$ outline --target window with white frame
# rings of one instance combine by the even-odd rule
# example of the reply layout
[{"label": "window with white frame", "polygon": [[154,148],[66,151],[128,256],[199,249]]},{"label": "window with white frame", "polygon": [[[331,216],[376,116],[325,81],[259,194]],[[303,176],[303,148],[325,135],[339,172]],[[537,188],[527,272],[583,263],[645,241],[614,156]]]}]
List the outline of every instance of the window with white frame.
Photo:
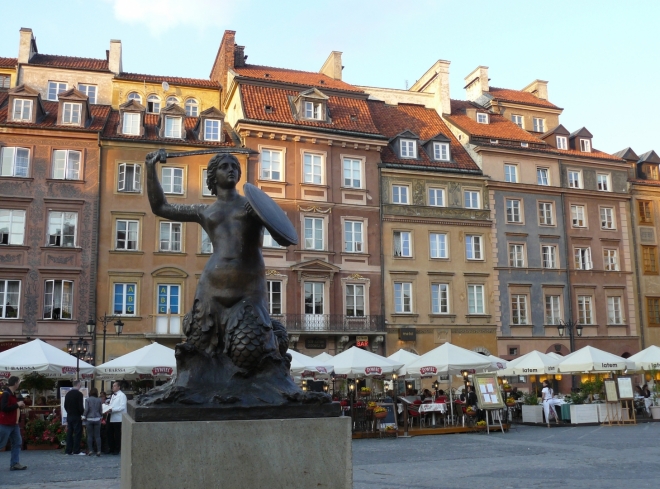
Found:
[{"label": "window with white frame", "polygon": [[545,324],[550,325],[560,325],[561,316],[560,295],[545,295]]},{"label": "window with white frame", "polygon": [[0,176],[7,177],[29,177],[29,157],[30,153],[27,148],[13,147],[2,147],[0,150]]},{"label": "window with white frame", "polygon": [[524,122],[523,116],[521,115],[514,115],[516,114],[512,115],[512,122],[522,128],[523,128]]},{"label": "window with white frame", "polygon": [[543,118],[535,118],[537,117],[533,118],[533,131],[536,132],[545,132],[545,122]]},{"label": "window with white frame", "polygon": [[160,113],[160,98],[156,95],[152,94],[147,97],[147,112],[156,114]]},{"label": "window with white frame", "polygon": [[550,226],[554,225],[553,208],[553,203],[549,202],[538,202],[539,222],[540,225]]},{"label": "window with white frame", "polygon": [[603,249],[604,269],[607,271],[619,271],[618,251],[617,249]]},{"label": "window with white frame", "polygon": [[78,84],[78,90],[85,94],[88,98],[89,104],[96,104],[97,96],[97,86],[88,84]]},{"label": "window with white frame", "polygon": [[319,315],[324,314],[325,309],[324,306],[324,282],[305,282],[304,286],[305,314],[312,315]]},{"label": "window with white frame", "polygon": [[447,247],[447,235],[444,233],[430,233],[430,254],[431,258],[437,258],[444,259],[448,258]]},{"label": "window with white frame", "polygon": [[558,268],[557,251],[557,245],[542,245],[542,267],[548,269],[554,269]]},{"label": "window with white frame", "polygon": [[161,172],[162,187],[165,194],[183,194],[183,174],[184,172],[182,168],[168,167],[162,167]]},{"label": "window with white frame", "polygon": [[303,157],[304,165],[304,183],[319,184],[319,185],[323,183],[323,158],[321,155],[308,153],[304,153]]},{"label": "window with white frame", "polygon": [[0,245],[24,245],[25,225],[25,210],[7,209],[0,209]]},{"label": "window with white frame", "polygon": [[394,282],[394,293],[395,313],[399,314],[412,313],[412,283],[406,282]]},{"label": "window with white frame", "polygon": [[400,153],[402,158],[416,158],[416,140],[400,139]]},{"label": "window with white frame", "polygon": [[576,247],[574,250],[575,268],[581,270],[591,270],[593,267],[591,256],[591,252],[590,247]]},{"label": "window with white frame", "polygon": [[512,324],[517,325],[524,325],[528,324],[527,315],[527,295],[515,294],[511,296],[511,320]]},{"label": "window with white frame", "polygon": [[581,171],[573,170],[568,170],[568,184],[569,188],[573,188],[580,189],[582,188],[582,178]]},{"label": "window with white frame", "polygon": [[118,219],[116,222],[116,231],[115,250],[138,250],[138,237],[139,221],[133,220]]},{"label": "window with white frame", "polygon": [[450,151],[449,153],[450,148],[449,143],[433,142],[433,149],[434,159],[437,161],[450,161]]},{"label": "window with white frame", "polygon": [[556,136],[556,140],[557,148],[561,150],[567,150],[568,148],[568,141],[566,136]]},{"label": "window with white frame", "polygon": [[361,317],[365,316],[365,286],[361,284],[346,284],[346,316],[353,317]]},{"label": "window with white frame", "polygon": [[511,183],[516,183],[518,182],[517,173],[517,165],[506,164],[504,165],[505,175],[505,181]]},{"label": "window with white frame", "polygon": [[432,309],[432,314],[449,314],[448,288],[449,288],[448,284],[432,284],[431,287]]},{"label": "window with white frame", "polygon": [[464,193],[464,204],[465,208],[480,209],[479,195],[479,191],[465,190]]},{"label": "window with white frame", "polygon": [[607,298],[608,323],[609,325],[623,324],[622,308],[621,303],[621,297],[617,296],[611,296]]},{"label": "window with white frame", "polygon": [[465,235],[466,251],[466,258],[469,260],[483,260],[482,240],[482,236],[478,235]]},{"label": "window with white frame", "polygon": [[2,88],[9,89],[10,87],[11,80],[11,76],[6,74],[0,74],[0,88]]},{"label": "window with white frame", "polygon": [[483,124],[488,124],[489,122],[489,117],[487,113],[478,112],[476,115],[477,117],[477,122]]},{"label": "window with white frame", "polygon": [[610,174],[599,173],[598,175],[597,173],[597,187],[599,191],[605,191],[610,192],[611,190],[610,178]]},{"label": "window with white frame", "polygon": [[523,268],[525,265],[525,259],[524,245],[520,244],[509,244],[509,267]]},{"label": "window with white frame", "polygon": [[323,218],[317,218],[305,217],[304,220],[305,244],[305,249],[318,250],[324,250],[324,241]]},{"label": "window with white frame", "polygon": [[203,254],[212,254],[213,252],[213,244],[209,236],[204,229],[201,229],[201,240],[200,253]]},{"label": "window with white frame", "polygon": [[399,204],[409,204],[409,187],[402,185],[392,185],[392,203]]},{"label": "window with white frame", "polygon": [[202,180],[201,184],[202,196],[207,196],[205,197],[213,196],[212,190],[209,187],[207,181],[208,174],[208,170],[203,168],[202,173]]},{"label": "window with white frame", "polygon": [[586,227],[585,212],[585,207],[582,205],[571,205],[571,211],[572,227]]},{"label": "window with white frame", "polygon": [[537,168],[537,183],[538,185],[547,186],[549,185],[549,169],[547,168]]},{"label": "window with white frame", "polygon": [[429,194],[429,206],[437,206],[441,207],[445,206],[445,190],[441,188],[429,188],[428,192]]},{"label": "window with white frame", "polygon": [[394,231],[394,238],[393,249],[395,257],[412,257],[411,238],[411,233],[407,231]]},{"label": "window with white frame", "polygon": [[127,100],[129,101],[134,100],[137,102],[141,104],[142,102],[142,97],[136,92],[130,92],[127,96]]},{"label": "window with white frame", "polygon": [[170,138],[181,138],[182,134],[181,127],[182,121],[181,117],[175,117],[165,116],[165,129],[164,133],[165,137]]},{"label": "window with white frame", "polygon": [[601,228],[607,230],[611,230],[615,229],[614,209],[610,207],[600,207]]},{"label": "window with white frame", "polygon": [[15,319],[20,317],[19,313],[21,281],[17,280],[0,280],[0,319]]},{"label": "window with white frame", "polygon": [[276,280],[267,280],[266,283],[267,287],[267,291],[268,311],[270,315],[282,315],[282,281]]},{"label": "window with white frame", "polygon": [[198,108],[199,106],[197,100],[193,98],[190,98],[186,100],[185,104],[185,108],[186,116],[191,117],[197,117],[198,115]]},{"label": "window with white frame", "polygon": [[180,285],[158,284],[158,308],[157,313],[160,315],[172,314],[173,315],[178,315],[180,307]]},{"label": "window with white frame", "polygon": [[82,103],[76,103],[65,102],[63,105],[62,124],[81,124]]},{"label": "window with white frame", "polygon": [[72,150],[55,150],[53,153],[53,164],[52,179],[73,180],[80,180],[81,152]]},{"label": "window with white frame", "polygon": [[516,199],[506,199],[506,214],[508,223],[522,223],[521,208],[521,201]]},{"label": "window with white frame", "polygon": [[43,319],[56,320],[71,320],[73,308],[73,282],[66,280],[46,280],[44,290],[44,306]]},{"label": "window with white frame", "polygon": [[14,99],[12,114],[12,121],[32,121],[32,110],[33,104],[32,100],[20,99]]},{"label": "window with white frame", "polygon": [[578,307],[578,324],[589,325],[593,324],[592,303],[592,296],[580,295],[577,297]]},{"label": "window with white frame", "polygon": [[50,211],[48,218],[48,246],[59,247],[76,247],[76,236],[77,220],[78,214],[75,212],[70,212]]},{"label": "window with white frame", "polygon": [[164,252],[181,252],[182,223],[165,221],[160,221],[159,251]]},{"label": "window with white frame", "polygon": [[141,117],[140,113],[132,112],[124,112],[123,114],[122,133],[125,135],[140,135],[140,121]]},{"label": "window with white frame", "polygon": [[343,158],[342,165],[343,163],[343,186],[353,188],[362,188],[362,160],[351,158]]},{"label": "window with white frame", "polygon": [[282,151],[270,149],[262,149],[261,154],[261,167],[260,178],[270,180],[281,181],[283,176],[282,173],[282,162],[283,158]]},{"label": "window with white frame", "polygon": [[364,252],[363,239],[363,221],[348,221],[344,221],[344,251],[351,253],[359,253]]},{"label": "window with white frame", "polygon": [[220,120],[214,119],[206,119],[204,123],[204,140],[209,141],[220,141],[220,134],[221,136],[220,127]]},{"label": "window with white frame", "polygon": [[141,164],[122,163],[119,165],[118,182],[118,192],[141,192]]},{"label": "window with white frame", "polygon": [[263,247],[270,248],[282,248],[273,238],[269,231],[265,228],[264,227],[264,232]]},{"label": "window with white frame", "polygon": [[67,90],[67,83],[63,82],[49,81],[48,84],[47,96],[47,100],[53,101],[57,101],[59,93],[61,93]]},{"label": "window with white frame", "polygon": [[322,120],[322,103],[317,102],[305,101],[304,104],[304,117],[308,119]]},{"label": "window with white frame", "polygon": [[174,104],[178,104],[179,102],[178,98],[174,96],[168,96],[166,100],[166,106],[172,105]]},{"label": "window with white frame", "polygon": [[485,314],[484,297],[484,285],[476,284],[469,284],[467,288],[468,290],[468,314]]},{"label": "window with white frame", "polygon": [[134,316],[136,313],[136,301],[137,283],[114,283],[114,310],[113,314],[125,316]]},{"label": "window with white frame", "polygon": [[580,139],[580,148],[582,152],[591,152],[591,144],[590,140],[586,139]]}]

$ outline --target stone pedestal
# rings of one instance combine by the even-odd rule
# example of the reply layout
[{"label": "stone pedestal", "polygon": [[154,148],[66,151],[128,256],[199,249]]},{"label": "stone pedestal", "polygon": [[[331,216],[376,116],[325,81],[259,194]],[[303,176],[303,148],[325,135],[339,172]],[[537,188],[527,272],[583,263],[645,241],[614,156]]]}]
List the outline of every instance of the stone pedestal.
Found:
[{"label": "stone pedestal", "polygon": [[248,489],[352,489],[351,417],[209,421],[137,422],[128,414],[124,414],[122,424],[121,469],[121,489],[193,489],[222,487]]}]

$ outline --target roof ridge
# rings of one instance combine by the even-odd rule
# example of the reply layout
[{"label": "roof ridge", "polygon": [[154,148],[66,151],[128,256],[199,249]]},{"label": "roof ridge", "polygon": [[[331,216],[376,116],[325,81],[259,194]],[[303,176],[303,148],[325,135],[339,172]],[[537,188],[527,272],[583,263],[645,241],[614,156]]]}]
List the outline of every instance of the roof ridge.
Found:
[{"label": "roof ridge", "polygon": [[214,81],[209,78],[199,78],[186,76],[172,75],[157,75],[159,74],[154,75],[150,74],[142,73],[126,72],[124,71],[118,74],[119,78],[123,75],[142,76],[149,77],[172,78],[177,78],[197,80],[210,82]]},{"label": "roof ridge", "polygon": [[240,67],[235,67],[239,69],[242,68],[264,68],[273,69],[291,72],[298,73],[316,74],[330,78],[329,76],[325,74],[320,72],[301,70],[288,68],[284,68],[264,65],[247,64]]},{"label": "roof ridge", "polygon": [[41,53],[35,53],[35,54],[31,59],[30,61],[36,57],[39,56],[44,56],[58,58],[64,58],[71,59],[71,58],[83,60],[91,60],[107,62],[107,58],[100,58],[84,57],[78,56],[60,55],[56,55]]}]

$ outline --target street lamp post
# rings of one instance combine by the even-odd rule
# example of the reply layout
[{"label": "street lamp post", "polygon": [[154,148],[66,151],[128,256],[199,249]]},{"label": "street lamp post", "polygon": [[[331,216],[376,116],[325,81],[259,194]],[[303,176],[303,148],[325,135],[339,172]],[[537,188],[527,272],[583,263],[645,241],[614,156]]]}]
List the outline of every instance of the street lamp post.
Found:
[{"label": "street lamp post", "polygon": [[[570,351],[572,354],[575,350],[575,335],[581,338],[583,330],[583,325],[573,320],[572,318],[567,321],[560,320],[560,323],[557,327],[559,336],[563,338],[567,331],[569,336],[569,341]],[[572,387],[575,388],[576,384],[574,375],[572,375]]]},{"label": "street lamp post", "polygon": [[71,339],[67,345],[68,352],[72,355],[75,356],[77,360],[76,365],[76,380],[80,380],[79,366],[80,358],[83,357],[87,357],[89,343],[80,336],[78,340],[75,345]]},{"label": "street lamp post", "polygon": [[[118,316],[112,315],[105,314],[97,319],[103,324],[103,336],[102,353],[101,364],[105,363],[106,357],[106,336],[108,323],[116,319],[114,326],[116,334],[120,335],[123,330],[124,324]],[[96,320],[92,317],[87,323],[87,332],[93,336],[93,347],[94,357],[96,357],[96,338],[97,334],[96,329]],[[102,391],[104,388],[104,381],[102,381]]]}]

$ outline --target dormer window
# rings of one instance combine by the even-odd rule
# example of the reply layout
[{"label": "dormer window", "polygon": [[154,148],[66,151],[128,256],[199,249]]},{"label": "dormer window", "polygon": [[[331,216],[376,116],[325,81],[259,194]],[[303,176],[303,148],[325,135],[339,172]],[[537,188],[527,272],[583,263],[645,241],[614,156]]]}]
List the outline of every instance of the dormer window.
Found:
[{"label": "dormer window", "polygon": [[308,119],[312,119],[321,120],[322,118],[322,104],[317,102],[304,101],[304,117]]},{"label": "dormer window", "polygon": [[157,95],[153,95],[153,94],[148,96],[147,101],[147,112],[156,114],[160,113],[160,99]]},{"label": "dormer window", "polygon": [[140,135],[140,113],[129,112],[125,112],[123,115],[122,133],[126,135]]},{"label": "dormer window", "polygon": [[416,140],[400,139],[400,152],[402,158],[416,158]]},{"label": "dormer window", "polygon": [[434,142],[433,147],[434,159],[437,161],[449,161],[450,159],[449,144],[447,143]]},{"label": "dormer window", "polygon": [[591,144],[590,140],[586,139],[580,139],[580,150],[583,152],[591,152]]},{"label": "dormer window", "polygon": [[73,103],[65,102],[63,105],[62,124],[75,124],[79,125],[81,122],[82,103]]},{"label": "dormer window", "polygon": [[214,107],[210,107],[201,113],[193,131],[193,133],[200,141],[222,142],[224,139],[223,126],[225,114],[216,108]]},{"label": "dormer window", "polygon": [[563,150],[567,150],[568,148],[568,140],[566,136],[556,136],[557,149]]},{"label": "dormer window", "polygon": [[489,118],[487,113],[477,113],[477,122],[483,124],[488,124],[489,122]]},{"label": "dormer window", "polygon": [[32,121],[32,115],[33,101],[24,99],[14,99],[13,115],[12,119],[15,121]]},{"label": "dormer window", "polygon": [[52,81],[48,81],[48,88],[47,99],[51,101],[57,101],[59,93],[63,92],[67,90],[67,83]]},{"label": "dormer window", "polygon": [[656,165],[648,165],[648,174],[650,179],[654,180],[658,180],[658,166]]},{"label": "dormer window", "polygon": [[209,141],[220,141],[220,121],[215,119],[206,119],[204,126],[204,140]]},{"label": "dormer window", "polygon": [[181,121],[182,121],[181,117],[175,117],[165,116],[165,129],[164,136],[170,138],[181,138]]}]

